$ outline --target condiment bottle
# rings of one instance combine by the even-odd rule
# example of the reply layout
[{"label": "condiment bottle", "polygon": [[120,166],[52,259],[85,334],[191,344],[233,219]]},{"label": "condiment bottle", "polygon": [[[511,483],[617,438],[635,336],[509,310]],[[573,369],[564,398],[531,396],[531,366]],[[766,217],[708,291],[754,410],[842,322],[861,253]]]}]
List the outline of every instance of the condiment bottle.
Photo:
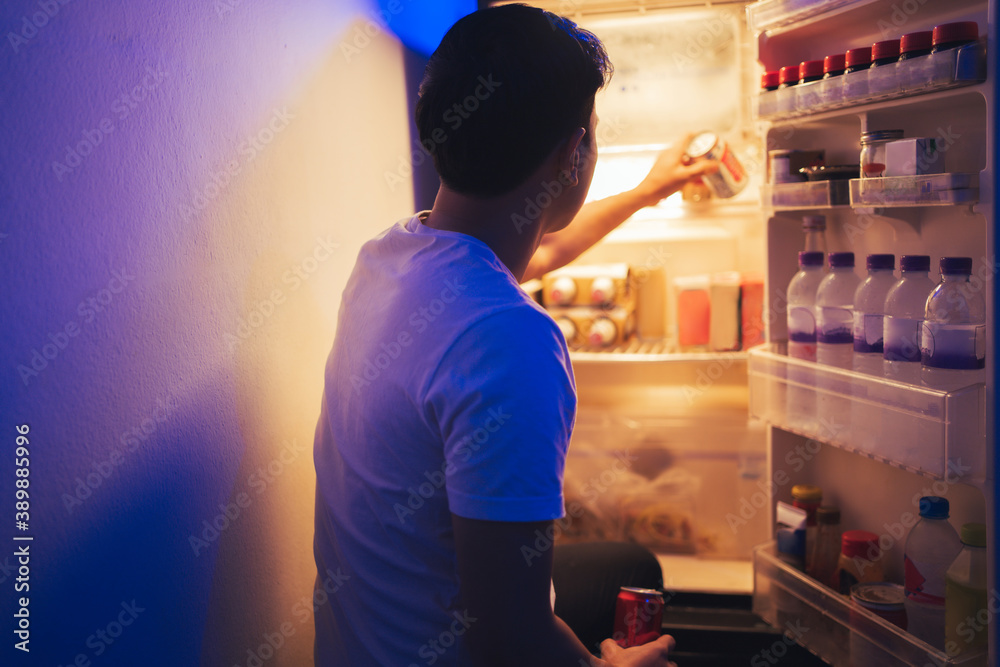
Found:
[{"label": "condiment bottle", "polygon": [[895,63],[898,61],[900,53],[900,38],[893,40],[886,40],[874,43],[871,48],[871,58],[872,60],[871,67],[875,67]]},{"label": "condiment bottle", "polygon": [[823,78],[823,74],[824,60],[813,60],[811,61],[804,61],[799,64],[799,83],[806,83],[819,80]]},{"label": "condiment bottle", "polygon": [[779,88],[786,88],[799,84],[799,66],[786,66],[779,69]]},{"label": "condiment bottle", "polygon": [[762,74],[761,81],[761,89],[764,91],[773,91],[778,89],[779,85],[779,73],[776,69],[775,71],[769,71]]},{"label": "condiment bottle", "polygon": [[827,55],[823,60],[824,79],[827,79],[844,74],[846,66],[846,61],[845,54],[841,53]]},{"label": "condiment bottle", "polygon": [[793,506],[797,507],[806,511],[806,546],[804,563],[811,563],[816,542],[817,526],[817,518],[816,514],[822,499],[822,490],[818,486],[811,484],[799,484],[793,486],[791,493],[793,500]]},{"label": "condiment bottle", "polygon": [[836,571],[841,550],[840,509],[833,506],[820,506],[816,511],[817,528],[815,546],[812,556],[807,565],[807,573],[821,584],[833,588],[837,588],[837,583],[834,577]]},{"label": "condiment bottle", "polygon": [[882,552],[878,544],[878,536],[870,531],[858,530],[851,530],[843,533],[841,543],[841,551],[835,576],[838,586],[838,591],[844,595],[849,595],[852,586],[858,583],[863,583],[883,581],[884,577],[882,562]]},{"label": "condiment bottle", "polygon": [[946,573],[945,648],[952,654],[951,647],[955,644],[955,653],[959,655],[987,649],[992,611],[988,608],[987,585],[987,545],[986,525],[979,523],[969,523],[961,527],[960,535],[963,548]]},{"label": "condiment bottle", "polygon": [[871,63],[872,51],[871,47],[863,47],[848,50],[845,54],[845,66],[846,64],[845,74],[848,74],[863,70],[869,69]]},{"label": "condiment bottle", "polygon": [[978,25],[974,20],[937,25],[933,30],[932,43],[932,53],[967,45],[978,40]]},{"label": "condiment bottle", "polygon": [[932,31],[919,31],[903,35],[900,41],[900,52],[899,61],[903,61],[913,58],[927,55],[931,53],[932,49]]}]

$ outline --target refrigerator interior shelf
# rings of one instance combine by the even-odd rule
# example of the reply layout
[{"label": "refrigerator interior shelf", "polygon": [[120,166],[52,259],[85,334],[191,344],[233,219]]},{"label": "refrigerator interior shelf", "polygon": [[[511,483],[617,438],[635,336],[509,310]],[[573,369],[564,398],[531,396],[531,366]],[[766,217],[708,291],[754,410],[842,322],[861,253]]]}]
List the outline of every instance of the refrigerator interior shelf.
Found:
[{"label": "refrigerator interior shelf", "polygon": [[831,13],[870,3],[874,0],[760,0],[747,5],[748,22],[753,33],[771,32],[798,25],[802,25],[818,20]]},{"label": "refrigerator interior shelf", "polygon": [[772,184],[763,186],[762,198],[763,202],[770,202],[771,207],[776,210],[791,210],[821,208],[830,208],[838,206],[847,206],[850,200],[849,193],[849,180],[828,180],[807,182]]},{"label": "refrigerator interior shelf", "polygon": [[570,357],[574,363],[586,362],[591,363],[670,362],[674,361],[681,362],[700,361],[711,362],[722,358],[735,361],[744,361],[747,357],[746,351],[681,351],[674,345],[669,345],[662,340],[644,340],[633,338],[627,342],[616,346],[602,349],[589,347],[570,349]]},{"label": "refrigerator interior shelf", "polygon": [[850,206],[859,207],[944,206],[974,204],[978,202],[979,176],[974,173],[946,173],[928,175],[857,179],[850,180]]},{"label": "refrigerator interior shelf", "polygon": [[751,417],[806,437],[929,477],[975,483],[982,475],[985,463],[985,402],[983,384],[977,384],[950,391],[929,388],[787,357],[784,343],[771,343],[752,349],[747,357]]},{"label": "refrigerator interior shelf", "polygon": [[785,630],[786,634],[835,667],[854,665],[937,665],[948,666],[985,664],[986,656],[982,653],[951,657],[927,644],[881,617],[852,604],[850,600],[781,561],[775,554],[774,542],[769,542],[753,549],[754,588],[753,611],[774,627]]},{"label": "refrigerator interior shelf", "polygon": [[781,120],[842,109],[854,110],[860,106],[980,83],[986,80],[986,45],[984,39],[969,45],[870,69],[772,91],[759,92],[756,106],[758,118],[770,120]]}]

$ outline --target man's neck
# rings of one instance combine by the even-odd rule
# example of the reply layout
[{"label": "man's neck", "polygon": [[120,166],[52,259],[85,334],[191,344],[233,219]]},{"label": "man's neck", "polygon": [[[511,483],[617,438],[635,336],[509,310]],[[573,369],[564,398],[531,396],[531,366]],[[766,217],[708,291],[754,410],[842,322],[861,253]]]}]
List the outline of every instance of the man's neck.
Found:
[{"label": "man's neck", "polygon": [[422,222],[431,228],[462,233],[478,239],[490,248],[518,281],[522,278],[529,262],[545,233],[547,218],[543,210],[533,218],[528,214],[535,214],[536,210],[526,211],[527,202],[533,200],[520,189],[497,197],[482,199],[464,195],[441,186],[430,214]]}]

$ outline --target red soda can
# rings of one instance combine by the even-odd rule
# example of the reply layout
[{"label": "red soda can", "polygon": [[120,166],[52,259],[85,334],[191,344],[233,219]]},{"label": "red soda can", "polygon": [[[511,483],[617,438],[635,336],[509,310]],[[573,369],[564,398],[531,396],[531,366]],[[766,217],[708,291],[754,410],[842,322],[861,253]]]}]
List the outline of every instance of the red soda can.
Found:
[{"label": "red soda can", "polygon": [[639,646],[655,640],[661,635],[661,630],[664,600],[661,592],[650,589],[622,587],[617,597],[614,626],[612,638],[623,648]]}]

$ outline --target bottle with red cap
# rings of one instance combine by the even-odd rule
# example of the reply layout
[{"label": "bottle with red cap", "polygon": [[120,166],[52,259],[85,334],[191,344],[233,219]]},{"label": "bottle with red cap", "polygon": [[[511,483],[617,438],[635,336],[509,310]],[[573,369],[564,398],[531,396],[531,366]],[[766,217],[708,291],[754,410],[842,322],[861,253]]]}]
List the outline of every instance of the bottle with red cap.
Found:
[{"label": "bottle with red cap", "polygon": [[882,560],[882,551],[879,545],[879,536],[872,532],[863,530],[849,530],[842,534],[842,546],[835,576],[839,592],[844,595],[850,595],[851,587],[857,584],[884,581],[884,574]]},{"label": "bottle with red cap", "polygon": [[928,86],[931,81],[930,62],[927,57],[932,51],[932,31],[918,31],[903,35],[900,41],[900,53],[897,68],[901,86],[904,91],[915,90]]},{"label": "bottle with red cap", "polygon": [[900,88],[900,83],[897,74],[897,65],[900,53],[900,38],[875,42],[871,48],[871,62],[869,74],[869,95],[880,96],[896,93]]},{"label": "bottle with red cap", "polygon": [[932,30],[932,53],[937,53],[976,42],[978,38],[978,24],[974,21],[964,21],[939,25]]},{"label": "bottle with red cap", "polygon": [[799,66],[799,83],[795,90],[796,100],[796,109],[805,110],[819,106],[822,101],[820,97],[820,87],[815,83],[823,79],[823,60],[818,60],[802,61]]},{"label": "bottle with red cap", "polygon": [[843,98],[843,83],[842,76],[846,67],[846,60],[843,52],[826,56],[823,61],[823,75],[819,90],[822,104],[826,106],[838,104]]},{"label": "bottle with red cap", "polygon": [[868,73],[871,63],[871,46],[851,49],[845,52],[845,68],[843,86],[843,92],[845,100],[851,100],[868,96]]},{"label": "bottle with red cap", "polygon": [[899,50],[899,62],[903,62],[910,59],[928,55],[931,53],[933,44],[932,41],[932,31],[919,31],[906,34],[900,39]]},{"label": "bottle with red cap", "polygon": [[779,74],[778,70],[764,72],[761,77],[761,82],[760,93],[758,97],[758,108],[757,112],[759,117],[767,117],[773,115],[777,110],[777,97],[776,92],[779,86]]}]

